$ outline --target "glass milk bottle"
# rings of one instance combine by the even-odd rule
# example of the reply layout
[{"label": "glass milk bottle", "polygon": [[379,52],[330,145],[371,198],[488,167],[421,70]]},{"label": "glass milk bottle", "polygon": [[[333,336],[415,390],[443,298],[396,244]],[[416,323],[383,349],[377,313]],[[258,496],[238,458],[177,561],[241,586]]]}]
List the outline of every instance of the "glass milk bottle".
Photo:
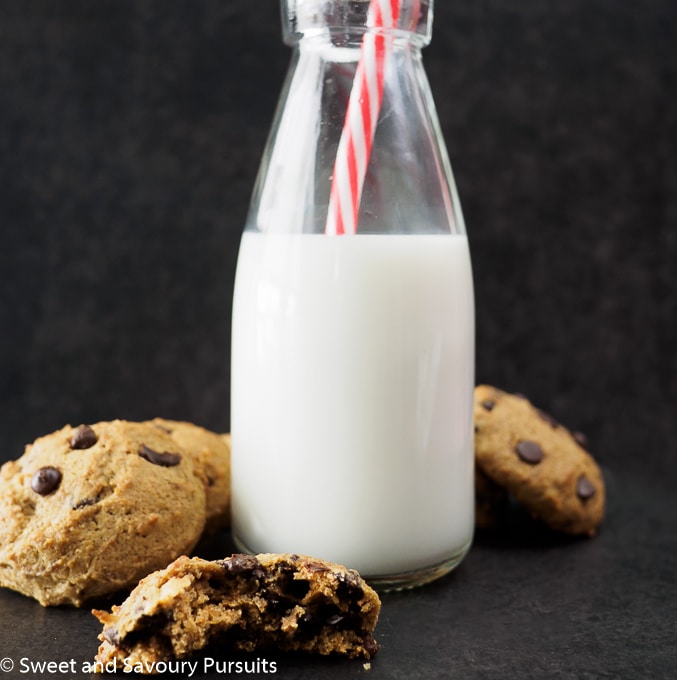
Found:
[{"label": "glass milk bottle", "polygon": [[232,528],[237,548],[249,552],[294,552],[346,564],[383,590],[419,585],[447,573],[459,563],[471,545],[474,523],[472,397],[474,378],[474,307],[471,265],[463,218],[420,52],[431,39],[433,0],[282,0],[283,38],[293,49],[293,57],[257,179],[239,253],[233,302],[231,388],[232,473]]}]

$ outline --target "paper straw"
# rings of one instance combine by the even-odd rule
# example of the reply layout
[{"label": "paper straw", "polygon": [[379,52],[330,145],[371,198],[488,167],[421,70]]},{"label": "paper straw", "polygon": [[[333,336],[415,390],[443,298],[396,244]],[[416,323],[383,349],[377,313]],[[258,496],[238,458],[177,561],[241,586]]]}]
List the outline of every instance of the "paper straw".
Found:
[{"label": "paper straw", "polygon": [[[363,36],[358,63],[350,95],[344,124],[337,151],[332,181],[325,233],[331,235],[354,234],[356,230],[361,196],[382,100],[386,58],[389,51],[390,37],[380,30],[369,30]],[[376,29],[391,29],[397,27],[400,11],[400,0],[371,0],[366,26]]]}]

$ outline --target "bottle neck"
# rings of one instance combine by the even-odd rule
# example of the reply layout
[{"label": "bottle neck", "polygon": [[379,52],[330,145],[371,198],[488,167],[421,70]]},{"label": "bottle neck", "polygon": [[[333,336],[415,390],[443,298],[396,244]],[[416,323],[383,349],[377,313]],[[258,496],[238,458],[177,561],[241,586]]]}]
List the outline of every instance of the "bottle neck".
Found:
[{"label": "bottle neck", "polygon": [[393,25],[383,27],[374,25],[373,16],[370,12],[370,0],[281,0],[283,35],[284,42],[289,45],[296,45],[301,40],[318,38],[339,47],[358,47],[365,33],[371,31],[393,35],[397,41],[408,41],[420,47],[427,45],[431,40],[434,0],[398,0],[397,9],[397,18]]},{"label": "bottle neck", "polygon": [[[295,51],[307,52],[313,50],[318,50],[324,54],[324,58],[330,61],[336,59],[341,60],[339,54],[344,53],[348,55],[355,52],[357,56],[346,56],[350,61],[358,58],[364,36],[368,31],[355,32],[338,29],[306,32],[289,43]],[[420,54],[421,48],[425,46],[419,37],[407,31],[381,31],[386,36],[388,43],[388,48],[393,54],[405,50],[409,53]],[[369,31],[378,32],[373,29]]]}]

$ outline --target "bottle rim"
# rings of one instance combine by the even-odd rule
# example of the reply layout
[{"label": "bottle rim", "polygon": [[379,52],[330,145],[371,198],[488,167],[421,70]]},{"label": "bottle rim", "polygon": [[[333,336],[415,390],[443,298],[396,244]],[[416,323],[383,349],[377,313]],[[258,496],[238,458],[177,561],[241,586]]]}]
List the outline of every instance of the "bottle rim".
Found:
[{"label": "bottle rim", "polygon": [[373,31],[407,37],[420,46],[425,46],[430,42],[432,35],[433,9],[433,0],[399,0],[400,7],[397,25],[391,28],[375,28],[368,25],[368,17],[370,0],[281,0],[283,39],[286,44],[295,46],[302,38],[322,36],[332,39],[338,38],[345,43],[358,43],[366,32]]}]

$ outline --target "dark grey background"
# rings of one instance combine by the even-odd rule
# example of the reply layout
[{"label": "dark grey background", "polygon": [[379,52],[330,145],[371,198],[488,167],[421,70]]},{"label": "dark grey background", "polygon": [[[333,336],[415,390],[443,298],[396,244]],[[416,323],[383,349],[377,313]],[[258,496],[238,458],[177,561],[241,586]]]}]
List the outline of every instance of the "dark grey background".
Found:
[{"label": "dark grey background", "polygon": [[[0,2],[0,390],[0,452],[9,457],[19,454],[24,443],[65,423],[115,418],[184,417],[222,430],[229,427],[229,339],[231,293],[238,244],[257,167],[290,53],[281,41],[278,2],[233,0],[8,2]],[[424,56],[464,208],[473,255],[477,308],[477,379],[525,393],[568,424],[587,431],[601,457],[642,473],[665,472],[674,481],[677,468],[676,292],[677,232],[677,6],[668,0],[565,0],[555,3],[441,0],[437,3],[433,41]]]},{"label": "dark grey background", "polygon": [[[540,543],[478,544],[447,590],[438,585],[420,599],[398,599],[382,622],[382,641],[394,640],[379,677],[415,677],[414,668],[425,659],[427,677],[447,677],[441,659],[461,677],[621,677],[667,677],[674,666],[675,485],[677,481],[677,94],[677,5],[671,0],[558,0],[437,0],[433,44],[423,53],[464,208],[473,256],[477,310],[477,380],[524,393],[564,423],[586,432],[610,482],[609,518],[599,539],[563,549]],[[237,249],[254,178],[290,53],[280,40],[278,0],[0,0],[0,460],[19,456],[25,443],[64,424],[116,418],[182,417],[222,431],[229,428],[229,345],[231,296]],[[48,639],[53,620],[20,597],[5,593],[8,608],[25,611],[23,629],[4,616],[4,630],[22,650],[35,626]],[[412,616],[426,616],[422,602],[446,601],[450,607],[424,639],[406,642]],[[519,637],[530,617],[545,620],[550,643]],[[552,572],[560,601],[543,605]],[[509,584],[509,594],[490,589],[499,578]],[[524,579],[531,569],[538,574],[533,590]]]}]

